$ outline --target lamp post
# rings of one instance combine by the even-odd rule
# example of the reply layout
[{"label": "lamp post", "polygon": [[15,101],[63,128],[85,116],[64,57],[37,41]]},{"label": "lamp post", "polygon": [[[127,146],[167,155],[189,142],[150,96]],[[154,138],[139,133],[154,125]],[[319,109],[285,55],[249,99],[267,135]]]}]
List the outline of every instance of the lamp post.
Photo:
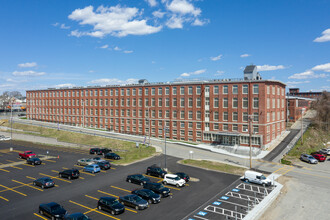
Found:
[{"label": "lamp post", "polygon": [[168,129],[165,125],[164,127],[164,131],[165,145],[165,170],[167,170],[167,151],[166,142],[166,138],[167,134],[165,133],[169,130]]},{"label": "lamp post", "polygon": [[84,100],[82,100],[83,110],[83,115],[82,113],[83,118],[83,122],[82,125],[84,129],[85,125],[84,127],[85,120],[85,116],[84,118],[85,112],[85,107],[84,109],[85,105]]},{"label": "lamp post", "polygon": [[252,115],[250,115],[248,116],[249,124],[249,130],[248,128],[249,132],[249,139],[250,155],[250,169],[252,169],[252,128],[253,130],[252,125]]},{"label": "lamp post", "polygon": [[303,109],[301,109],[301,145],[303,145]]},{"label": "lamp post", "polygon": [[150,142],[151,130],[151,122],[150,117],[151,119],[150,114],[150,107],[147,107],[148,111],[148,124],[149,130],[148,128],[149,132],[149,135],[148,146],[150,146]]},{"label": "lamp post", "polygon": [[12,143],[12,123],[13,117],[12,113],[13,103],[13,98],[11,98],[11,109],[10,107],[11,111],[11,115],[10,119],[11,125],[11,145]]}]

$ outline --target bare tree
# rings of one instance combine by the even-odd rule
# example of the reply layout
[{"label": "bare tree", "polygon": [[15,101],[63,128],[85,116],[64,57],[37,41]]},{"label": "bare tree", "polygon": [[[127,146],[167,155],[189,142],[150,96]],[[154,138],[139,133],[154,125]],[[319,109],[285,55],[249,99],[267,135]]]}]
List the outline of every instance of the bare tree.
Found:
[{"label": "bare tree", "polygon": [[18,91],[6,91],[1,95],[0,96],[0,109],[5,110],[10,104],[10,100],[13,98],[22,98],[22,94]]},{"label": "bare tree", "polygon": [[317,114],[314,120],[315,124],[322,129],[327,131],[329,130],[330,114],[330,93],[324,91],[319,99],[312,104],[312,108],[316,110]]}]

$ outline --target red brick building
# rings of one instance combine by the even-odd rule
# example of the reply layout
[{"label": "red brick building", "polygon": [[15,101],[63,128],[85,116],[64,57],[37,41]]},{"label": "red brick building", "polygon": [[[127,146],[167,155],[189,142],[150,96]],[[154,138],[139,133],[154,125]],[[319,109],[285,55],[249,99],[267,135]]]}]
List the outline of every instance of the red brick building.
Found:
[{"label": "red brick building", "polygon": [[112,131],[131,134],[143,135],[164,138],[164,127],[166,127],[168,139],[210,143],[226,145],[233,145],[249,146],[249,119],[251,119],[253,128],[252,145],[258,147],[267,145],[281,134],[285,129],[285,114],[286,110],[285,93],[285,86],[282,82],[271,80],[261,80],[260,75],[251,76],[246,74],[248,66],[245,71],[245,79],[235,80],[218,80],[164,83],[149,83],[145,80],[140,80],[139,84],[105,86],[101,87],[81,87],[39,90],[33,90],[27,91],[27,118],[35,120],[63,123],[64,124],[106,129]]},{"label": "red brick building", "polygon": [[300,92],[299,88],[290,88],[289,91],[288,95],[291,96],[301,97],[315,99],[319,98],[321,96],[322,92]]},{"label": "red brick building", "polygon": [[317,99],[306,98],[290,96],[286,96],[288,97],[286,98],[288,103],[287,105],[288,113],[288,121],[290,122],[294,122],[301,118],[301,117],[310,107],[312,102],[316,100]]}]

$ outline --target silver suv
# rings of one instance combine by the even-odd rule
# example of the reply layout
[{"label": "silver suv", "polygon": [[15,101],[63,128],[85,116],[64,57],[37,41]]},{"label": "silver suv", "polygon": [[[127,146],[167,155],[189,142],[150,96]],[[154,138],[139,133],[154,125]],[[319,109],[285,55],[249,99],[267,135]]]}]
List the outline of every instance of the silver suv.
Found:
[{"label": "silver suv", "polygon": [[301,160],[306,162],[309,163],[313,164],[317,164],[318,162],[313,156],[306,154],[301,154],[300,158]]}]

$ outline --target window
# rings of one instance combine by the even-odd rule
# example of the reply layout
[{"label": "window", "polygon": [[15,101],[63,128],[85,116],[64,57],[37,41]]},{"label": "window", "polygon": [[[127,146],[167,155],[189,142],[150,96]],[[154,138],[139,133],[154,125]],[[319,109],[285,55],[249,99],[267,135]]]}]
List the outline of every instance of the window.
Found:
[{"label": "window", "polygon": [[188,118],[191,119],[193,118],[193,113],[194,112],[190,111],[188,113]]},{"label": "window", "polygon": [[214,115],[213,116],[214,120],[218,121],[219,119],[219,112],[218,111],[214,111],[213,113]]},{"label": "window", "polygon": [[162,107],[162,98],[159,98],[158,101],[158,106],[161,107]]},{"label": "window", "polygon": [[202,87],[198,86],[196,88],[196,94],[199,95],[201,94],[201,88]]},{"label": "window", "polygon": [[170,91],[169,87],[166,87],[165,90],[165,94],[168,95],[169,95]]},{"label": "window", "polygon": [[224,131],[228,131],[228,124],[223,124],[223,129]]},{"label": "window", "polygon": [[259,85],[253,85],[253,94],[259,94]]},{"label": "window", "polygon": [[253,133],[259,133],[259,126],[257,125],[253,125]]},{"label": "window", "polygon": [[267,122],[270,122],[270,113],[268,111],[267,116]]},{"label": "window", "polygon": [[243,108],[248,108],[248,99],[249,98],[245,97],[241,100],[243,101],[242,105],[243,103]]},{"label": "window", "polygon": [[254,122],[258,122],[259,120],[259,114],[256,112],[254,112],[253,115],[253,120]]},{"label": "window", "polygon": [[201,118],[201,111],[197,111],[196,114],[196,119],[200,120]]},{"label": "window", "polygon": [[151,101],[151,106],[155,106],[155,98],[152,98]]},{"label": "window", "polygon": [[219,128],[219,124],[218,123],[214,123],[213,125],[213,129],[216,130],[220,129]]},{"label": "window", "polygon": [[228,98],[224,98],[223,101],[223,108],[228,108]]},{"label": "window", "polygon": [[243,94],[248,94],[248,85],[243,85]]},{"label": "window", "polygon": [[238,85],[233,85],[232,90],[233,94],[238,94]]},{"label": "window", "polygon": [[237,121],[238,119],[238,112],[233,112],[232,118],[233,117],[232,119],[233,121]]},{"label": "window", "polygon": [[257,98],[253,98],[253,108],[257,108],[255,109],[259,108],[259,99]]},{"label": "window", "polygon": [[174,97],[172,102],[173,102],[172,106],[175,107],[177,106],[177,99],[175,98]]},{"label": "window", "polygon": [[130,96],[130,90],[129,87],[126,91],[126,96]]},{"label": "window", "polygon": [[149,93],[149,88],[145,88],[145,95],[148,95]]},{"label": "window", "polygon": [[243,121],[246,122],[248,121],[248,113],[247,112],[243,112]]},{"label": "window", "polygon": [[158,95],[162,95],[162,88],[158,88]]},{"label": "window", "polygon": [[214,86],[213,88],[213,92],[214,94],[218,94],[219,92],[219,86]]},{"label": "window", "polygon": [[270,86],[268,84],[267,89],[267,94],[270,94]]},{"label": "window", "polygon": [[228,94],[228,85],[224,85],[223,88],[223,94]]},{"label": "window", "polygon": [[165,106],[168,107],[169,107],[170,103],[169,98],[166,98],[165,101]]},{"label": "window", "polygon": [[232,106],[233,108],[237,108],[238,106],[238,98],[233,98],[232,102]]},{"label": "window", "polygon": [[136,95],[136,91],[135,87],[132,91],[132,95],[135,96]]},{"label": "window", "polygon": [[193,100],[194,99],[190,98],[188,100],[188,107],[193,107]]},{"label": "window", "polygon": [[217,108],[219,107],[219,98],[214,98],[214,107]]},{"label": "window", "polygon": [[237,124],[233,124],[232,127],[233,132],[234,131],[238,131],[238,125]]},{"label": "window", "polygon": [[190,87],[188,87],[188,94],[191,95],[193,94],[193,89],[190,85]]},{"label": "window", "polygon": [[196,107],[199,108],[201,107],[201,98],[197,98],[196,101]]},{"label": "window", "polygon": [[184,107],[185,105],[185,100],[186,99],[182,98],[180,100],[180,107]]},{"label": "window", "polygon": [[177,111],[175,109],[173,112],[173,118],[177,118]]},{"label": "window", "polygon": [[151,91],[151,95],[155,95],[155,88],[152,88]]},{"label": "window", "polygon": [[185,118],[185,111],[181,111],[180,118],[183,119]]},{"label": "window", "polygon": [[223,119],[224,121],[228,121],[228,112],[223,112]]},{"label": "window", "polygon": [[242,130],[242,132],[248,132],[248,125],[243,125]]},{"label": "window", "polygon": [[267,98],[267,109],[271,108],[270,107],[270,100],[271,99]]},{"label": "window", "polygon": [[138,95],[141,96],[142,96],[142,88],[139,88],[139,90]]},{"label": "window", "polygon": [[172,94],[175,95],[177,94],[177,89],[178,88],[174,87],[172,89]]},{"label": "window", "polygon": [[184,87],[180,87],[180,95],[184,95]]}]

